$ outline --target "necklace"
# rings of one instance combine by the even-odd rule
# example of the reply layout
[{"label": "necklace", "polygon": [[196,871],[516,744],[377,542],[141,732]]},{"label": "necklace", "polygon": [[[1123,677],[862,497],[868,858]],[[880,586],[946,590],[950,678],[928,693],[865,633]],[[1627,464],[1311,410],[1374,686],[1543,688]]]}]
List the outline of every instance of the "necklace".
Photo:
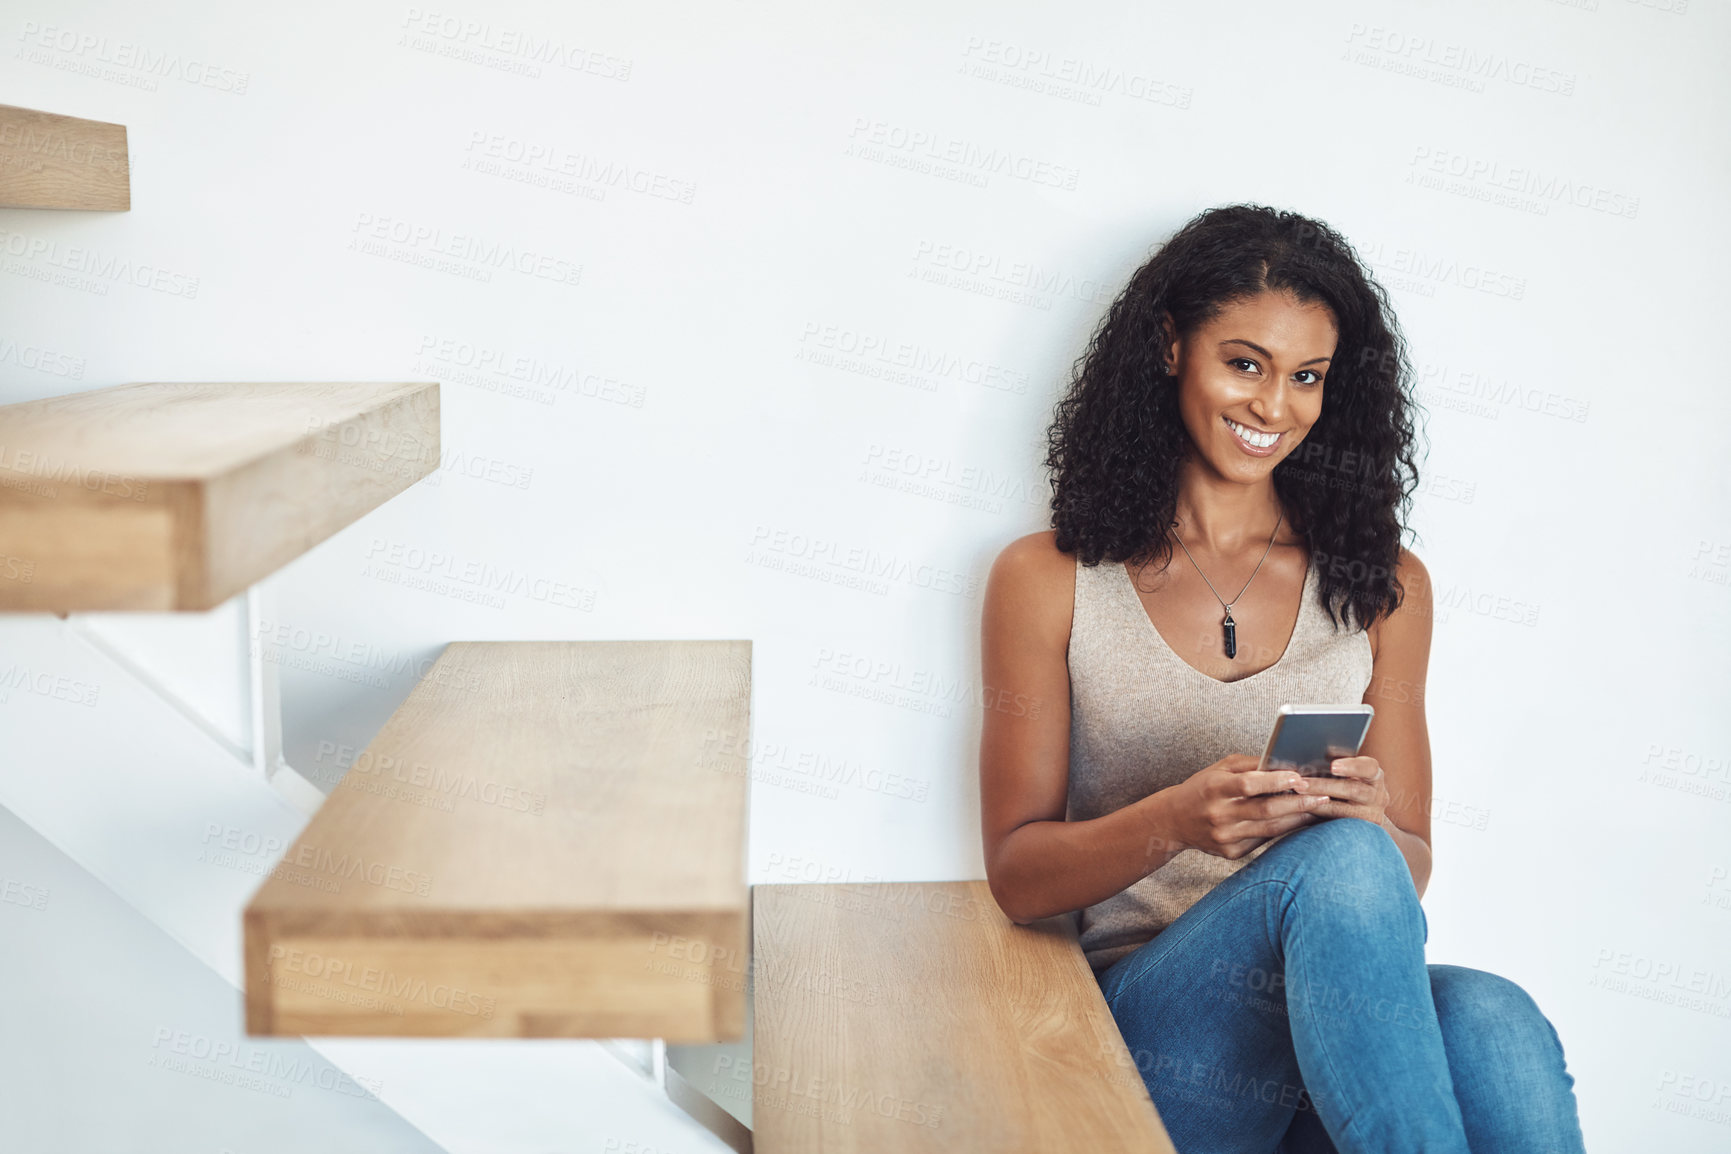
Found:
[{"label": "necklace", "polygon": [[1235,658],[1236,648],[1235,623],[1232,616],[1232,607],[1247,589],[1272,547],[1283,517],[1283,512],[1277,519],[1276,526],[1269,543],[1250,578],[1230,604],[1221,598],[1197,563],[1174,529],[1169,529],[1170,534],[1176,539],[1211,590],[1224,608],[1223,630],[1225,653],[1229,659]]}]

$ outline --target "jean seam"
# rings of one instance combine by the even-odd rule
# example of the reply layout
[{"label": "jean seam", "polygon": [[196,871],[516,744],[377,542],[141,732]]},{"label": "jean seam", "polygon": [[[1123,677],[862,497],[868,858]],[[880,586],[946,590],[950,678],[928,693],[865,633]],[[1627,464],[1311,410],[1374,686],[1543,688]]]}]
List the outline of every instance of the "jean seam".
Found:
[{"label": "jean seam", "polygon": [[[1305,1001],[1306,1012],[1310,1017],[1317,1047],[1327,1065],[1329,1077],[1340,1087],[1345,1087],[1348,1083],[1346,1079],[1342,1078],[1328,1046],[1324,1044],[1324,1032],[1314,1028],[1317,1019],[1311,999],[1310,983],[1307,979],[1303,996]],[[1360,1111],[1354,1108],[1347,1111],[1347,1119],[1342,1138],[1353,1131],[1361,1116]],[[1286,955],[1283,948],[1282,955],[1282,969],[1287,978],[1286,989],[1290,992],[1292,988]],[[1302,936],[1304,918],[1298,918],[1294,931],[1296,937]],[[1301,1065],[1300,1072],[1302,1081],[1303,1070]],[[1312,1095],[1314,1101],[1314,1087],[1312,1087]],[[1337,1089],[1330,1093],[1340,1093]],[[1326,1133],[1327,1127],[1325,1123],[1324,1128]],[[1331,1140],[1335,1137],[1330,1133]],[[1306,1080],[1306,1086],[1311,1084]]]}]

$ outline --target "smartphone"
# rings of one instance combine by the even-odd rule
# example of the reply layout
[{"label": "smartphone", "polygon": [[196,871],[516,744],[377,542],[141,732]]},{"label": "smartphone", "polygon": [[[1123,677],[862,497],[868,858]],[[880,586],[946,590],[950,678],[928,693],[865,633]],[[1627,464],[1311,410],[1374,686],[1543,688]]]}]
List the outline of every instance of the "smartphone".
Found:
[{"label": "smartphone", "polygon": [[1330,764],[1333,759],[1357,755],[1366,736],[1374,714],[1374,707],[1368,704],[1333,705],[1285,704],[1280,707],[1258,770],[1282,769],[1295,771],[1304,776],[1331,776]]}]

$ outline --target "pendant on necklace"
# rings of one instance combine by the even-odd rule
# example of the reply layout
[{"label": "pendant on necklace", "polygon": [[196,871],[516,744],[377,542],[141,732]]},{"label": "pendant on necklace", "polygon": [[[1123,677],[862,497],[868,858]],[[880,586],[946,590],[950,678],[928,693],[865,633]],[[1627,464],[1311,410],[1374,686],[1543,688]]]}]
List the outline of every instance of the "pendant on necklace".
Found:
[{"label": "pendant on necklace", "polygon": [[1236,652],[1235,623],[1231,615],[1231,608],[1227,607],[1223,625],[1225,653],[1229,659],[1235,658]]}]

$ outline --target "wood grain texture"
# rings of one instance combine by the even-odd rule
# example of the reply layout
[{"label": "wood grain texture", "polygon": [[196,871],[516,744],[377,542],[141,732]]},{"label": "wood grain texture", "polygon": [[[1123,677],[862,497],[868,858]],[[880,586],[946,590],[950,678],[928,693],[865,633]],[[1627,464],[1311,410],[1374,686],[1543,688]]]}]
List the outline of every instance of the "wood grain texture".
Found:
[{"label": "wood grain texture", "polygon": [[0,207],[122,211],[130,209],[130,181],[126,126],[0,104]]},{"label": "wood grain texture", "polygon": [[1067,919],[1017,926],[1001,912],[984,881],[753,886],[754,956],[753,1125],[757,1154],[853,1154],[1117,1152],[1171,1154],[1172,1147]]},{"label": "wood grain texture", "polygon": [[432,472],[439,464],[439,385],[435,383],[155,383],[124,385],[0,407],[0,611],[206,610],[240,592]]},{"label": "wood grain texture", "polygon": [[258,891],[245,912],[247,1025],[251,1034],[561,1037],[659,1037],[682,1042],[737,1040],[743,1033],[748,910],[745,864],[751,642],[719,641],[521,641],[452,643],[365,750]]}]

